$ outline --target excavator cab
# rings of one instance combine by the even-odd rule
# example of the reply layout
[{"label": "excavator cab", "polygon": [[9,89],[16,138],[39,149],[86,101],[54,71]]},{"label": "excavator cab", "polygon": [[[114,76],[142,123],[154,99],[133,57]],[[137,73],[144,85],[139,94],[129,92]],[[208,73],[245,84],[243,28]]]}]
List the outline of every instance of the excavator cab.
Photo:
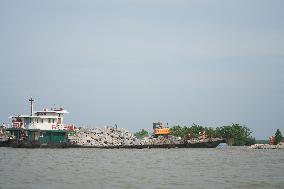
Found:
[{"label": "excavator cab", "polygon": [[169,135],[170,133],[170,131],[168,127],[164,126],[165,125],[161,122],[156,122],[158,123],[153,123],[153,127],[154,133],[155,136],[164,135]]}]

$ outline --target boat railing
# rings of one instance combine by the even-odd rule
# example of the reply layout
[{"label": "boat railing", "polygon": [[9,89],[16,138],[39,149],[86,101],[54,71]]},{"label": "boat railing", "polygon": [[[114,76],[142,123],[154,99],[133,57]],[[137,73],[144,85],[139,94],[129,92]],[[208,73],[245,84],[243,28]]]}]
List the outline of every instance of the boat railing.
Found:
[{"label": "boat railing", "polygon": [[23,124],[22,122],[18,122],[14,121],[13,123],[12,121],[12,128],[20,128],[24,125]]},{"label": "boat railing", "polygon": [[59,130],[66,130],[71,131],[75,130],[75,125],[73,124],[59,124],[57,125]]}]

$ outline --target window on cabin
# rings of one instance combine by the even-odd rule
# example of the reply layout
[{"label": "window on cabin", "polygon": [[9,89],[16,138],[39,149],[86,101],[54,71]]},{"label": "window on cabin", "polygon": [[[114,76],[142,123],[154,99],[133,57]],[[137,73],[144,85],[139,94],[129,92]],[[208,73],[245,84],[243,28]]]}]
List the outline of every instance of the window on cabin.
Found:
[{"label": "window on cabin", "polygon": [[41,123],[43,123],[43,119],[41,119]]},{"label": "window on cabin", "polygon": [[48,119],[48,123],[51,123],[51,119],[49,117]]},{"label": "window on cabin", "polygon": [[52,119],[53,124],[55,121],[55,119]]},{"label": "window on cabin", "polygon": [[38,119],[36,119],[37,124],[38,123]]}]

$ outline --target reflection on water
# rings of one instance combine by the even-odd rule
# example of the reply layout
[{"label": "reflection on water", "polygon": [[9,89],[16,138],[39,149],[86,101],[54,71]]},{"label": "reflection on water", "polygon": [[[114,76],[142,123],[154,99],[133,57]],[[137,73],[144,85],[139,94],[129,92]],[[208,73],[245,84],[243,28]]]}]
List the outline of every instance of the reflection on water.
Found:
[{"label": "reflection on water", "polygon": [[284,150],[252,150],[240,147],[229,147],[222,149],[107,149],[24,149],[0,148],[0,188],[28,188],[79,188],[83,189],[88,188],[266,188],[282,188],[284,185]]}]

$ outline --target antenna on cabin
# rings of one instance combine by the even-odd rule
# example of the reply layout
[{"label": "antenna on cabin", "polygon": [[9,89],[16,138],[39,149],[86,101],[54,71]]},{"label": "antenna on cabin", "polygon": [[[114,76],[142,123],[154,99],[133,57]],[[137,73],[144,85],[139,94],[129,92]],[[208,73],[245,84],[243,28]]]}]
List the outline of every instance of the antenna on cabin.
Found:
[{"label": "antenna on cabin", "polygon": [[30,113],[32,117],[33,114],[33,105],[34,99],[32,97],[29,99],[30,103]]},{"label": "antenna on cabin", "polygon": [[54,103],[52,108],[51,106],[51,110],[55,110],[56,109],[56,105]]}]

